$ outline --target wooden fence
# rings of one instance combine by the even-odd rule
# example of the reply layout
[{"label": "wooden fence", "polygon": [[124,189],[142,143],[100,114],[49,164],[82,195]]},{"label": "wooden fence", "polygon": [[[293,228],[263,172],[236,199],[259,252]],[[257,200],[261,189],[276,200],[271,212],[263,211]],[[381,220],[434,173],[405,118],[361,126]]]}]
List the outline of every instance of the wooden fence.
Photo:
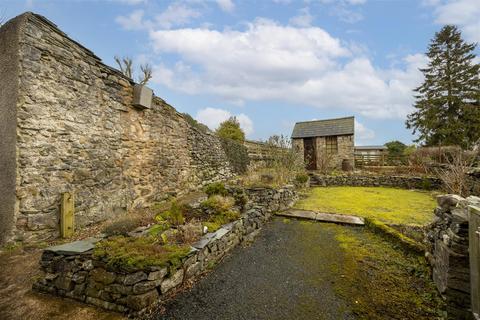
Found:
[{"label": "wooden fence", "polygon": [[405,163],[407,159],[405,156],[390,156],[386,153],[378,154],[368,154],[354,153],[355,165],[356,167],[371,166],[390,166],[401,165]]}]

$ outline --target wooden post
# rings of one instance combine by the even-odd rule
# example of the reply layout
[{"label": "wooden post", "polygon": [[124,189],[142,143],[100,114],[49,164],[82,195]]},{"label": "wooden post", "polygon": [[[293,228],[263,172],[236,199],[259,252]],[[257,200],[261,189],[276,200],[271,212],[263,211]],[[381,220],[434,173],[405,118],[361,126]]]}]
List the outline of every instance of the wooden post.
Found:
[{"label": "wooden post", "polygon": [[61,237],[66,238],[71,237],[74,232],[74,194],[71,192],[66,192],[62,194],[61,200],[60,221],[60,229]]}]

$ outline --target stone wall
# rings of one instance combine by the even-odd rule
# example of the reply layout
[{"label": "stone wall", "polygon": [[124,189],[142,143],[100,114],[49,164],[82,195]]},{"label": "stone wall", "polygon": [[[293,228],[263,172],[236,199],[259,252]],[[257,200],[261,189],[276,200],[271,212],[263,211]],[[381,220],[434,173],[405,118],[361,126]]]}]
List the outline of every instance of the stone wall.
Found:
[{"label": "stone wall", "polygon": [[24,17],[19,17],[10,21],[0,28],[0,118],[0,244],[7,240],[14,223],[14,215],[16,200],[15,190],[16,180],[16,116],[17,112],[16,107],[18,87],[19,59],[19,39],[24,23]]},{"label": "stone wall", "polygon": [[[332,157],[328,166],[334,168],[341,169],[343,160],[348,160],[352,166],[354,163],[354,135],[343,135],[341,136],[337,136],[337,144],[338,150],[337,154],[330,155]],[[316,141],[317,163],[317,169],[321,169],[321,160],[325,157],[326,139],[325,137],[318,137],[314,140]]]},{"label": "stone wall", "polygon": [[368,186],[378,186],[395,187],[407,189],[418,189],[437,190],[442,188],[442,182],[440,179],[433,177],[418,177],[402,176],[380,175],[358,175],[354,174],[336,175],[326,175],[310,174],[311,178],[311,185],[314,186]]},{"label": "stone wall", "polygon": [[248,154],[250,159],[249,170],[254,170],[265,166],[268,160],[270,160],[269,152],[269,148],[266,144],[262,142],[253,141],[245,140],[244,145],[247,149]]},{"label": "stone wall", "polygon": [[[1,228],[9,225],[9,221],[15,221],[15,225],[1,232],[8,240],[29,241],[44,240],[58,236],[59,207],[61,194],[68,191],[76,193],[75,214],[77,228],[122,214],[136,207],[147,206],[170,195],[186,192],[207,183],[232,177],[233,173],[219,141],[213,134],[201,132],[187,123],[182,115],[160,98],[154,97],[151,109],[140,110],[132,106],[133,82],[118,71],[105,65],[90,51],[68,37],[43,17],[27,12],[3,26],[0,32],[2,47],[0,58],[0,68],[6,69],[6,64],[16,66],[18,70],[10,66],[6,78],[12,88],[1,86],[2,117],[0,129],[8,139],[0,141],[1,155],[0,175],[9,183],[16,170],[16,187],[2,183],[1,197],[11,197],[5,201],[0,201]],[[3,93],[4,88],[10,89],[7,95]],[[3,49],[3,43],[10,43],[7,48]],[[16,153],[16,162],[11,164]],[[13,194],[17,195],[12,205]],[[15,83],[20,84],[16,91]]]},{"label": "stone wall", "polygon": [[262,188],[246,190],[249,200],[246,211],[239,220],[225,225],[214,233],[207,234],[193,246],[190,255],[184,258],[181,266],[174,270],[166,267],[150,267],[139,270],[131,270],[127,272],[118,268],[113,268],[107,265],[107,261],[98,260],[92,254],[92,248],[96,240],[87,241],[82,244],[85,248],[83,252],[69,252],[61,247],[46,249],[43,254],[40,261],[41,267],[45,274],[44,278],[34,284],[34,288],[41,291],[78,300],[114,311],[139,313],[150,307],[187,281],[203,273],[237,245],[245,241],[250,241],[275,211],[285,209],[291,206],[296,199],[296,194],[292,187],[286,187],[278,190]]},{"label": "stone wall", "polygon": [[427,248],[426,257],[432,266],[433,272],[433,279],[439,291],[444,297],[447,303],[447,311],[448,319],[471,319],[470,278],[469,247],[469,205],[480,206],[480,198],[471,196],[465,199],[456,195],[443,195],[437,197],[438,206],[435,210],[435,220],[428,228],[426,240]]}]

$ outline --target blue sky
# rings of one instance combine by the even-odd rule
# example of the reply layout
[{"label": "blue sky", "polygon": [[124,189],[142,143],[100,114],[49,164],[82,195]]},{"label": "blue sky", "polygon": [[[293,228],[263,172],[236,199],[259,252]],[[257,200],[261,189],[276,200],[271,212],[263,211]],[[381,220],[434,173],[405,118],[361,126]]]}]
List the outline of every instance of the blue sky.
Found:
[{"label": "blue sky", "polygon": [[457,24],[468,42],[480,42],[480,1],[476,0],[316,0],[295,1],[284,0],[262,1],[219,0],[155,1],[151,0],[57,1],[35,0],[19,1],[1,0],[0,12],[9,19],[27,10],[46,16],[71,37],[89,48],[107,64],[115,67],[114,56],[131,56],[137,65],[148,62],[153,66],[154,76],[149,85],[157,94],[182,112],[187,112],[213,129],[223,120],[232,115],[237,116],[249,139],[264,140],[274,133],[290,135],[294,122],[354,115],[356,119],[356,141],[357,145],[380,144],[396,139],[410,144],[414,136],[404,126],[405,116],[412,111],[412,89],[422,82],[422,76],[418,69],[426,64],[424,53],[430,40],[443,24]]}]

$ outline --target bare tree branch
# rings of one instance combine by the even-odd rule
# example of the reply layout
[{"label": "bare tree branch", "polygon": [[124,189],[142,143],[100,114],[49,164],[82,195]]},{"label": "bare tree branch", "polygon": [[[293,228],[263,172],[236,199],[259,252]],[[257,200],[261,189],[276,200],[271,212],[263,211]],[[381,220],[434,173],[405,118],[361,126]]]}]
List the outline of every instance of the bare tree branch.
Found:
[{"label": "bare tree branch", "polygon": [[130,78],[132,78],[132,70],[133,62],[131,58],[129,57],[119,58],[121,57],[115,56],[114,58],[118,65],[122,73],[126,76]]},{"label": "bare tree branch", "polygon": [[139,76],[139,84],[144,85],[152,78],[152,68],[148,63],[144,65],[141,65],[140,68],[142,73],[143,74]]},{"label": "bare tree branch", "polygon": [[[133,62],[132,58],[128,57],[119,58],[121,57],[115,55],[114,59],[118,65],[122,74],[123,74],[129,78],[133,79]],[[140,65],[140,67],[141,75],[138,76],[138,80],[139,84],[144,85],[152,78],[152,68],[148,63],[146,64]]]}]

